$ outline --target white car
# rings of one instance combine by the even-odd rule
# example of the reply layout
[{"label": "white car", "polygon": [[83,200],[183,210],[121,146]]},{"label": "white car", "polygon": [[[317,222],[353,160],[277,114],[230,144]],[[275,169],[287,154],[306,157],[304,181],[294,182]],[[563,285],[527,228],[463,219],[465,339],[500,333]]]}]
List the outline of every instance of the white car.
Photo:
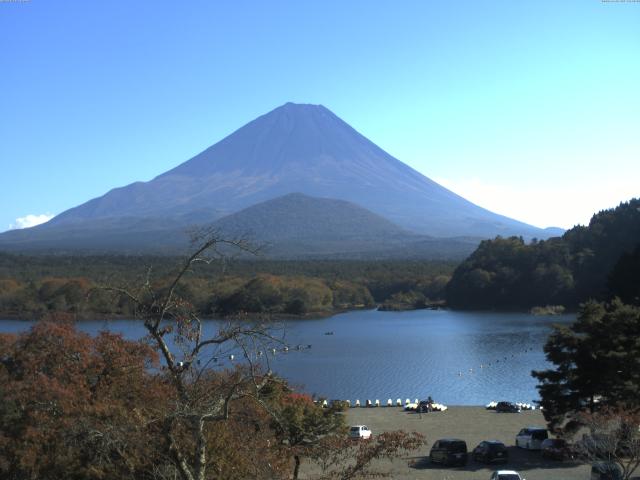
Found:
[{"label": "white car", "polygon": [[490,478],[490,480],[526,480],[522,478],[518,472],[509,470],[499,470],[494,472]]},{"label": "white car", "polygon": [[356,439],[369,439],[372,434],[371,430],[365,425],[356,425],[350,427],[349,434],[350,437]]},{"label": "white car", "polygon": [[528,427],[523,429],[517,434],[515,442],[516,447],[524,448],[532,450],[540,450],[542,442],[548,438],[548,433],[546,429],[541,427]]}]

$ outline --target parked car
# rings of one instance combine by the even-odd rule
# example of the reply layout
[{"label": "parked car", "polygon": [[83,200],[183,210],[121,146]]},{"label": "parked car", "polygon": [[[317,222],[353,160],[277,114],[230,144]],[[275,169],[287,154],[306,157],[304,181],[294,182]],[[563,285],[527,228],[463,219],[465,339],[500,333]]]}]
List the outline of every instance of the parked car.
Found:
[{"label": "parked car", "polygon": [[431,412],[433,409],[433,404],[434,404],[433,400],[428,399],[426,400],[421,400],[417,406],[416,411],[424,413]]},{"label": "parked car", "polygon": [[350,427],[349,434],[350,437],[356,439],[367,439],[371,438],[372,433],[370,429],[365,425],[356,425]]},{"label": "parked car", "polygon": [[506,447],[502,442],[495,440],[490,440],[488,441],[482,441],[472,452],[472,458],[476,461],[485,463],[502,462],[506,463],[508,460],[508,453]]},{"label": "parked car", "polygon": [[502,401],[497,403],[495,409],[497,413],[519,413],[521,412],[521,408],[517,405],[516,404],[511,402]]},{"label": "parked car", "polygon": [[546,429],[541,427],[528,427],[523,429],[517,434],[515,443],[517,447],[533,450],[540,450],[543,441],[549,437]]},{"label": "parked car", "polygon": [[350,407],[347,401],[339,399],[334,399],[328,402],[328,406],[338,410],[346,410]]},{"label": "parked car", "polygon": [[526,480],[522,478],[518,472],[509,470],[497,470],[499,471],[494,471],[489,480]]},{"label": "parked car", "polygon": [[572,457],[572,451],[570,447],[566,441],[562,439],[551,439],[549,438],[544,440],[541,444],[541,453],[543,457],[558,460],[562,460]]},{"label": "parked car", "polygon": [[446,438],[435,441],[430,451],[429,457],[430,463],[439,463],[445,465],[466,465],[468,460],[468,455],[466,442],[463,440],[452,438]]},{"label": "parked car", "polygon": [[597,462],[592,464],[591,475],[591,480],[622,480],[623,476],[620,466],[612,462]]}]

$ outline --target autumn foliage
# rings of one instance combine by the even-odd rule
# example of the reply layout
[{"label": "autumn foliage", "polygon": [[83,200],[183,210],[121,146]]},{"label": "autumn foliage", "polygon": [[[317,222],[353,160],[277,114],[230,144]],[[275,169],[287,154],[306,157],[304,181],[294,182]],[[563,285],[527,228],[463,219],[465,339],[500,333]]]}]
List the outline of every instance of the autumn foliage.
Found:
[{"label": "autumn foliage", "polygon": [[[195,266],[212,262],[207,253],[221,243],[246,248],[242,243],[218,239],[214,232],[206,232],[198,248],[182,264],[171,281],[157,280],[149,273],[138,287],[108,286],[94,293],[126,302],[134,318],[143,324],[148,335],[141,341],[131,342],[114,333],[102,332],[94,337],[76,330],[72,321],[78,313],[50,314],[24,334],[0,336],[0,478],[11,480],[60,479],[136,479],[229,480],[297,477],[303,457],[317,463],[332,458],[345,460],[345,454],[354,456],[355,466],[349,460],[336,464],[323,478],[356,478],[375,458],[390,458],[418,445],[420,438],[397,431],[359,448],[347,442],[344,417],[338,406],[326,409],[292,390],[261,363],[259,354],[281,341],[272,335],[268,323],[234,321],[212,333],[203,327],[187,279]],[[86,285],[49,279],[38,288],[46,298],[61,292],[79,302]],[[235,352],[245,359],[231,369],[216,368],[212,351]],[[263,306],[276,291],[271,281],[254,285]],[[16,287],[6,281],[5,288]]]},{"label": "autumn foliage", "polygon": [[3,335],[0,339],[0,472],[2,478],[84,478],[133,477],[145,470],[156,458],[144,439],[154,434],[154,419],[161,416],[162,403],[157,401],[167,395],[164,385],[147,370],[158,362],[153,349],[140,343],[127,341],[118,336],[104,331],[94,338],[76,331],[71,323],[60,321],[45,321],[35,325],[29,332],[17,336]]},{"label": "autumn foliage", "polygon": [[[0,478],[11,480],[36,479],[140,479],[181,478],[166,435],[168,420],[175,418],[179,400],[168,371],[162,367],[154,350],[146,343],[129,341],[116,334],[103,332],[94,337],[78,331],[68,319],[53,315],[20,335],[0,335]],[[422,437],[400,432],[380,435],[372,442],[354,442],[346,437],[344,418],[339,408],[323,408],[307,395],[290,391],[285,382],[275,379],[264,390],[260,401],[247,396],[234,400],[230,415],[222,421],[212,422],[204,433],[209,453],[205,479],[289,478],[294,470],[296,476],[302,459],[324,466],[321,478],[353,478],[366,471],[373,459],[392,457],[422,444]],[[211,372],[203,374],[191,392],[201,400],[208,393],[222,391],[242,379],[242,371]],[[171,431],[175,441],[180,443],[184,452],[197,451],[187,429],[176,423]]]},{"label": "autumn foliage", "polygon": [[[164,423],[174,407],[175,395],[153,349],[140,342],[127,341],[119,335],[103,332],[94,337],[77,331],[71,322],[57,320],[40,322],[25,334],[0,336],[0,479],[112,479],[137,479],[169,477],[174,468],[163,433]],[[270,428],[271,418],[254,402],[242,399],[236,406],[239,413],[207,430],[207,440],[215,454],[209,460],[209,478],[231,479],[279,477],[279,472],[289,465],[289,459],[282,455]],[[212,379],[206,383],[215,388]]]}]

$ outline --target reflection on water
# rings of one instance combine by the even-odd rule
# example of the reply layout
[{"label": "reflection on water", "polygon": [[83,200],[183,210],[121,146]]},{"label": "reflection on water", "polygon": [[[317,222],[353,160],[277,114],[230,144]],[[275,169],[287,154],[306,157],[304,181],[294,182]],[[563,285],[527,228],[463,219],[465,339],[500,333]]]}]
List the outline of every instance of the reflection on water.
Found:
[{"label": "reflection on water", "polygon": [[[269,355],[270,367],[293,384],[301,386],[305,391],[330,398],[370,400],[380,399],[384,403],[387,398],[426,398],[429,394],[437,401],[447,404],[462,405],[485,404],[492,400],[531,402],[538,397],[535,380],[530,376],[531,370],[547,368],[542,349],[553,323],[567,323],[575,319],[572,315],[541,317],[515,313],[486,313],[419,310],[406,312],[359,311],[341,314],[325,319],[282,322],[280,333],[291,346],[311,344],[311,348]],[[122,333],[127,338],[140,338],[146,334],[142,323],[120,320],[116,321],[85,321],[78,324],[80,329],[93,334],[104,329]],[[0,332],[25,330],[31,323],[5,320],[0,322]],[[218,352],[218,364],[229,365],[228,352]],[[207,321],[207,330],[212,331],[222,324],[217,321]]]}]

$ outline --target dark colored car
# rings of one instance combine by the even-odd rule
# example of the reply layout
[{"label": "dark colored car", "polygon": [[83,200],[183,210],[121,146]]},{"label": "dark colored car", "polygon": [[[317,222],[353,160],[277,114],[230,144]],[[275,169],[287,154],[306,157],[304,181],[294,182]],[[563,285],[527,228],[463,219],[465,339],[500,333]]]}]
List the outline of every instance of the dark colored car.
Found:
[{"label": "dark colored car", "polygon": [[463,440],[452,438],[446,438],[436,441],[432,446],[429,457],[430,463],[438,463],[449,466],[450,465],[466,465],[468,460],[467,446],[465,441]]},{"label": "dark colored car", "polygon": [[472,452],[472,458],[476,461],[486,463],[506,463],[508,460],[508,454],[507,449],[502,442],[495,440],[488,441],[482,441]]},{"label": "dark colored car", "polygon": [[328,402],[328,406],[329,406],[337,410],[346,410],[349,408],[349,404],[344,400],[336,399],[334,399]]},{"label": "dark colored car", "polygon": [[570,447],[566,441],[562,439],[545,439],[541,445],[541,453],[543,457],[558,460],[563,460],[572,457],[572,451]]},{"label": "dark colored car", "polygon": [[511,402],[501,401],[503,402],[498,402],[495,409],[497,413],[518,413],[522,410],[517,405]]},{"label": "dark colored car", "polygon": [[427,399],[428,400],[424,400],[420,401],[417,407],[416,411],[419,412],[425,413],[430,412],[433,410],[433,400]]},{"label": "dark colored car", "polygon": [[623,476],[620,468],[617,464],[610,462],[597,462],[592,465],[591,474],[591,480],[622,480]]}]

